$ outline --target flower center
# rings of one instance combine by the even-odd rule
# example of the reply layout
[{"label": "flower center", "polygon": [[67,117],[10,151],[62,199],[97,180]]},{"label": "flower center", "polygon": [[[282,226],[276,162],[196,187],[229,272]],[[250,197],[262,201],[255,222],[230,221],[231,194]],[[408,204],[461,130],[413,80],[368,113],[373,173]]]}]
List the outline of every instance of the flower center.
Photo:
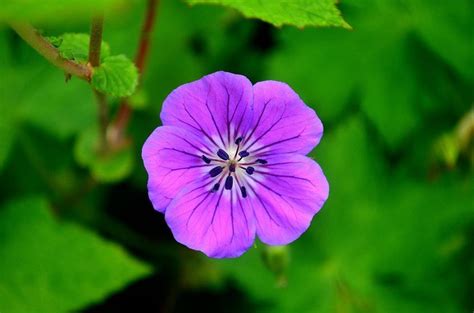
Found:
[{"label": "flower center", "polygon": [[241,145],[243,141],[243,137],[238,137],[235,141],[235,145],[226,149],[228,150],[218,149],[214,155],[202,155],[201,158],[207,164],[214,165],[208,173],[210,177],[215,178],[210,192],[217,192],[223,186],[223,190],[232,190],[233,186],[238,186],[243,197],[247,197],[246,180],[246,176],[252,175],[258,171],[259,166],[263,166],[268,163],[266,160],[257,158],[245,150],[241,150]]}]

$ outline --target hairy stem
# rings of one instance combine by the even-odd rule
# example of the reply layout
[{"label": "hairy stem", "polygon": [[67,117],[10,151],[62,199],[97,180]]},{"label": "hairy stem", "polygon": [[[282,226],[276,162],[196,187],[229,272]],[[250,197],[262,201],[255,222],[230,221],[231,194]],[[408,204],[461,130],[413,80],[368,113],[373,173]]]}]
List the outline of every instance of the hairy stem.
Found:
[{"label": "hairy stem", "polygon": [[[90,34],[89,51],[89,63],[92,67],[96,67],[100,65],[101,46],[102,42],[103,26],[103,15],[92,18]],[[106,96],[102,93],[94,89],[94,93],[97,100],[98,108],[98,118],[100,137],[100,147],[102,151],[106,151],[108,146],[107,138],[108,116],[108,106]]]},{"label": "hairy stem", "polygon": [[11,23],[10,26],[18,35],[41,55],[54,65],[65,71],[65,72],[76,76],[87,81],[91,80],[92,71],[89,66],[77,63],[74,62],[61,57],[57,48],[55,47],[38,32],[34,27],[27,23]]},{"label": "hairy stem", "polygon": [[[140,74],[140,78],[142,77],[145,69],[145,65],[149,54],[151,38],[155,22],[157,9],[159,5],[159,0],[148,0],[144,20],[141,31],[139,43],[135,59],[135,63]],[[111,132],[112,141],[117,143],[121,141],[125,130],[131,117],[132,111],[127,99],[123,99],[120,104],[118,112],[112,128],[112,134]]]}]

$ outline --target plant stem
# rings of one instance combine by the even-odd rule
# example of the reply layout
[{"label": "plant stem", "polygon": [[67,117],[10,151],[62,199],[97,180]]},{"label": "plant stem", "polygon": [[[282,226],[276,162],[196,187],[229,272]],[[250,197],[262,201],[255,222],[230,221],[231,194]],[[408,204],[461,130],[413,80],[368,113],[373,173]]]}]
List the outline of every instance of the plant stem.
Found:
[{"label": "plant stem", "polygon": [[27,23],[10,23],[11,28],[26,42],[41,55],[54,65],[65,71],[65,72],[76,76],[87,81],[91,80],[92,71],[89,66],[77,63],[74,62],[61,57],[57,48],[44,38],[40,34],[34,27]]},{"label": "plant stem", "polygon": [[[103,15],[93,17],[91,24],[90,36],[89,49],[89,64],[93,67],[98,67],[100,64],[101,46],[102,42],[103,26]],[[107,151],[108,145],[107,139],[108,115],[108,106],[106,96],[102,93],[94,89],[94,94],[97,100],[98,106],[98,118],[100,137],[100,147],[102,151]]]},{"label": "plant stem", "polygon": [[[145,65],[149,54],[151,37],[156,18],[156,14],[159,4],[159,0],[148,0],[145,15],[144,22],[141,30],[139,43],[135,59],[135,63],[140,74],[140,78],[142,78],[145,69]],[[126,98],[121,101],[117,115],[113,124],[111,137],[113,142],[117,143],[121,141],[132,114],[132,110]]]},{"label": "plant stem", "polygon": [[100,60],[101,48],[103,28],[103,16],[101,15],[93,18],[91,24],[90,36],[89,49],[89,62],[92,67],[96,67],[100,65]]},{"label": "plant stem", "polygon": [[150,40],[155,22],[157,8],[159,4],[159,0],[148,0],[147,8],[146,11],[145,20],[142,27],[138,49],[136,57],[135,62],[140,74],[144,74],[143,73],[148,55],[150,46]]}]

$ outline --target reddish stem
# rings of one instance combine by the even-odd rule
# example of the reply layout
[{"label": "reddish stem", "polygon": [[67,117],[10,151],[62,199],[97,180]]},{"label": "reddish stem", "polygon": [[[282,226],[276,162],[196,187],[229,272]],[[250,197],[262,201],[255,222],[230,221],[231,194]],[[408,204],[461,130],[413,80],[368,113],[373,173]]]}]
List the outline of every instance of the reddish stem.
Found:
[{"label": "reddish stem", "polygon": [[[145,65],[149,54],[151,38],[157,10],[159,4],[159,0],[148,0],[145,15],[145,19],[141,30],[139,44],[135,59],[135,63],[138,69],[141,79],[145,69]],[[110,134],[112,141],[116,143],[121,141],[124,131],[130,120],[132,114],[132,110],[126,98],[121,101],[121,103]]]},{"label": "reddish stem", "polygon": [[27,23],[11,23],[10,25],[14,31],[16,31],[19,36],[45,58],[54,65],[64,70],[69,75],[74,75],[89,82],[92,74],[91,68],[89,66],[77,63],[73,61],[61,57],[57,48],[55,47],[40,34],[34,27]]},{"label": "reddish stem", "polygon": [[[91,24],[90,36],[89,49],[89,57],[88,59],[89,63],[92,67],[96,67],[100,66],[101,46],[102,42],[103,26],[104,20],[102,14],[93,18]],[[98,118],[100,137],[100,145],[102,152],[107,150],[108,143],[107,140],[108,111],[108,106],[106,96],[102,93],[94,89],[94,93],[97,100],[98,108]]]}]

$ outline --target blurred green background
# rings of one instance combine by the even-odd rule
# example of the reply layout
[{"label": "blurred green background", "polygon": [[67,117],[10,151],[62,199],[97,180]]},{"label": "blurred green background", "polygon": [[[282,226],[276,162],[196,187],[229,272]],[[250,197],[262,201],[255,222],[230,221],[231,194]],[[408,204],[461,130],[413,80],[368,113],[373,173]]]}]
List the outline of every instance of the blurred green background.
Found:
[{"label": "blurred green background", "polygon": [[[468,0],[443,1],[401,0],[342,0],[338,7],[353,29],[276,27],[255,19],[246,19],[236,11],[216,6],[189,6],[180,0],[161,0],[151,50],[141,87],[131,100],[135,109],[128,131],[132,145],[107,164],[90,165],[87,144],[96,127],[97,109],[90,86],[76,78],[66,83],[62,72],[43,59],[4,23],[0,27],[0,313],[59,312],[273,312],[471,312],[474,308],[474,85],[473,2]],[[159,114],[164,97],[178,86],[219,69],[244,74],[254,82],[268,79],[286,81],[321,118],[326,130],[321,143],[311,154],[324,169],[331,187],[330,197],[306,234],[288,247],[266,247],[259,242],[241,258],[229,260],[211,260],[174,242],[161,214],[154,212],[146,194],[146,174],[140,158],[141,146],[148,135],[160,124]],[[104,37],[112,51],[134,57],[146,2],[132,1],[106,14]],[[68,32],[89,33],[89,19],[80,10],[50,13],[47,6],[34,8],[34,25],[49,37]],[[26,14],[8,1],[11,10],[0,16],[0,23],[9,19],[8,13]],[[119,99],[110,99],[110,112],[116,112]]]}]

